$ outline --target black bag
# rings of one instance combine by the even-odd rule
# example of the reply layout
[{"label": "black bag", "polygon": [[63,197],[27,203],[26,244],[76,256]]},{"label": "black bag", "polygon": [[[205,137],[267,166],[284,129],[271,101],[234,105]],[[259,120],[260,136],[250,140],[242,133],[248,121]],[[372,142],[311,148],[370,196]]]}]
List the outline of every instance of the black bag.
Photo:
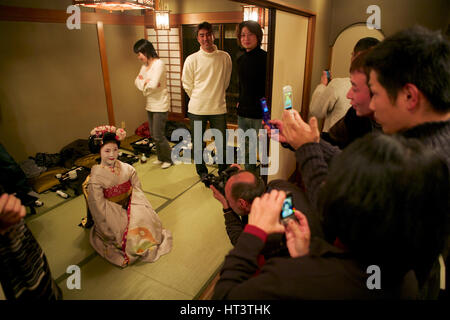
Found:
[{"label": "black bag", "polygon": [[85,139],[78,139],[69,144],[62,148],[60,152],[62,160],[61,164],[66,168],[72,168],[76,160],[91,153],[89,147],[89,140]]},{"label": "black bag", "polygon": [[43,153],[37,153],[34,159],[36,164],[41,167],[46,167],[48,168],[60,166],[62,161],[61,160],[61,155],[58,153],[53,154]]}]

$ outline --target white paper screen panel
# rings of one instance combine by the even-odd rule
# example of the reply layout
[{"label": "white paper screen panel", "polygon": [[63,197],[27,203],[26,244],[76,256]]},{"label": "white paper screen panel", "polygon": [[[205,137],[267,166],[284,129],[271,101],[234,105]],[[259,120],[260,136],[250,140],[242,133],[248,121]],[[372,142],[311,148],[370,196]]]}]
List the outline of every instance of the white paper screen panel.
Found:
[{"label": "white paper screen panel", "polygon": [[167,83],[168,89],[171,99],[171,103],[170,112],[178,113],[182,113],[181,90],[181,58],[180,33],[179,28],[172,28],[169,30],[156,30],[153,28],[147,28],[148,39],[153,45],[159,56],[164,62],[166,64],[167,76]]}]

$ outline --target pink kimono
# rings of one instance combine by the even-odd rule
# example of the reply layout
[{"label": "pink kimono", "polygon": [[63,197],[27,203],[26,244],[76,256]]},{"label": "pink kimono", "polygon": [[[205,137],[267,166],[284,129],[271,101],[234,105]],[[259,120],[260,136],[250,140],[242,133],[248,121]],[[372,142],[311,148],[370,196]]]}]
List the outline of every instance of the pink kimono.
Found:
[{"label": "pink kimono", "polygon": [[98,165],[92,167],[89,181],[87,185],[88,191],[88,203],[94,222],[90,235],[90,242],[94,249],[103,257],[117,266],[125,267],[139,259],[146,262],[156,261],[160,256],[170,252],[172,245],[172,237],[171,232],[163,228],[159,218],[143,192],[135,170],[131,165],[116,160],[115,168],[113,173],[109,168]]}]

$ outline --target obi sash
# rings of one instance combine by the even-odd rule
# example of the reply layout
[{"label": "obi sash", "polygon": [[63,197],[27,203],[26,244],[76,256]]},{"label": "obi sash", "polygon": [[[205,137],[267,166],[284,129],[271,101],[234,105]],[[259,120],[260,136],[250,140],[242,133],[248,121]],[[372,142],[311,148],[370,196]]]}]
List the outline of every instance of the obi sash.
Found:
[{"label": "obi sash", "polygon": [[121,205],[126,209],[128,207],[129,201],[132,191],[132,185],[130,180],[129,180],[121,184],[117,185],[116,185],[107,189],[104,189],[103,193],[104,193],[105,198],[112,202],[117,203]]},{"label": "obi sash", "polygon": [[132,185],[130,180],[129,180],[121,184],[103,190],[105,198],[111,201],[119,204],[126,209],[127,215],[127,226],[123,235],[121,244],[121,248],[124,256],[124,260],[123,265],[124,266],[128,265],[129,261],[129,257],[126,253],[126,249],[128,230],[130,219],[130,208],[132,189]]}]

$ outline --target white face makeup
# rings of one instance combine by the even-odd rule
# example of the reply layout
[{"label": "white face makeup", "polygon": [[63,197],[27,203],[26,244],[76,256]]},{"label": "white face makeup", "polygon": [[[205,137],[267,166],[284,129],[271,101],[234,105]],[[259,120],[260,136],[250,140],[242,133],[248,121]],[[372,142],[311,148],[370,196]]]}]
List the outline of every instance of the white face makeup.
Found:
[{"label": "white face makeup", "polygon": [[112,167],[114,166],[115,162],[118,157],[118,148],[117,144],[113,142],[109,142],[102,146],[100,151],[101,159],[101,164],[105,166]]}]

